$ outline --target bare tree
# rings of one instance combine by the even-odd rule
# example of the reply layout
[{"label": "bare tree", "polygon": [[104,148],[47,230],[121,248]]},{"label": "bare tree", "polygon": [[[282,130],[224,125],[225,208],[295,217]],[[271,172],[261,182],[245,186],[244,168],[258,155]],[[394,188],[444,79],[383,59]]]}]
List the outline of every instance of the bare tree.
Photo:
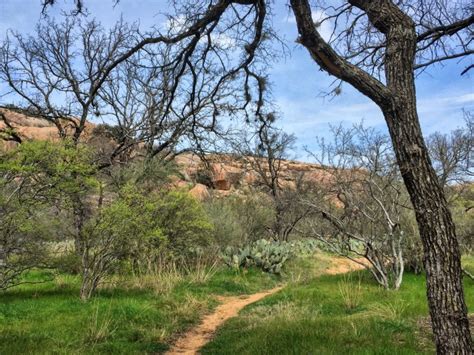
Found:
[{"label": "bare tree", "polygon": [[158,156],[162,159],[169,159],[178,154],[191,149],[204,150],[203,142],[215,135],[225,135],[214,114],[216,100],[225,98],[219,95],[211,97],[207,91],[207,82],[200,82],[195,84],[192,95],[189,90],[182,88],[172,90],[173,80],[178,76],[187,74],[189,68],[182,72],[176,68],[168,49],[164,48],[158,53],[141,52],[130,58],[112,71],[99,92],[106,115],[110,115],[117,124],[117,145],[114,150],[109,156],[110,161],[104,164],[111,164],[117,156],[133,147],[143,146],[143,155],[148,159]]},{"label": "bare tree", "polygon": [[273,126],[274,114],[269,114],[265,121],[254,124],[255,132],[251,134],[244,132],[239,137],[232,145],[232,149],[236,152],[246,168],[255,173],[257,178],[255,182],[256,188],[262,190],[270,196],[273,203],[274,217],[272,224],[268,226],[268,230],[275,240],[287,241],[299,223],[311,213],[311,207],[301,204],[301,199],[307,194],[308,182],[303,173],[298,175],[292,176],[294,184],[290,186],[284,178],[290,172],[286,171],[287,160],[296,138],[281,131]]},{"label": "bare tree", "polygon": [[[409,202],[402,183],[388,137],[362,125],[358,125],[346,130],[342,126],[332,127],[333,141],[329,142],[320,139],[318,146],[319,153],[310,153],[321,165],[324,179],[315,198],[306,201],[321,217],[312,220],[310,232],[312,236],[322,241],[332,250],[368,267],[379,284],[386,288],[398,289],[401,285],[404,271],[403,244],[405,233],[403,222],[404,210]],[[362,263],[353,256],[365,258],[369,263]]]},{"label": "bare tree", "polygon": [[88,117],[98,113],[98,92],[107,77],[106,69],[116,58],[129,49],[128,41],[132,40],[136,30],[122,22],[117,23],[109,32],[105,32],[96,21],[82,23],[78,18],[72,17],[59,24],[51,20],[37,24],[35,36],[26,37],[16,32],[9,32],[0,50],[0,79],[7,84],[14,96],[6,95],[3,100],[19,100],[17,105],[56,125],[60,137],[66,137],[68,132],[77,143],[86,126]]},{"label": "bare tree", "polygon": [[[443,186],[456,223],[457,235],[462,252],[470,252],[474,246],[474,225],[472,222],[472,211],[474,204],[472,193],[473,185],[472,179],[474,175],[473,164],[474,130],[474,118],[470,112],[464,111],[465,125],[454,130],[448,134],[444,134],[437,132],[427,137],[427,145],[435,169],[441,184]],[[467,276],[473,278],[464,267],[462,272]]]},{"label": "bare tree", "polygon": [[436,132],[427,137],[427,144],[431,159],[441,185],[444,187],[455,184],[461,184],[469,181],[474,175],[473,151],[474,147],[474,118],[470,112],[465,111],[464,114],[466,124],[465,127],[459,128],[454,130],[448,134]]},{"label": "bare tree", "polygon": [[[424,258],[427,277],[427,295],[438,353],[472,353],[473,348],[463,291],[460,252],[453,221],[440,183],[432,166],[422,134],[417,112],[415,85],[415,71],[433,63],[472,54],[468,28],[474,21],[474,16],[469,14],[469,4],[461,2],[429,2],[407,1],[399,5],[389,0],[360,1],[352,0],[344,2],[329,15],[343,28],[335,31],[336,38],[343,38],[347,45],[340,48],[324,40],[311,16],[311,7],[308,0],[290,0],[295,15],[299,34],[298,40],[308,51],[313,59],[323,70],[354,87],[378,105],[387,123],[400,170],[414,208],[424,249]],[[377,69],[383,70],[377,77]]]}]

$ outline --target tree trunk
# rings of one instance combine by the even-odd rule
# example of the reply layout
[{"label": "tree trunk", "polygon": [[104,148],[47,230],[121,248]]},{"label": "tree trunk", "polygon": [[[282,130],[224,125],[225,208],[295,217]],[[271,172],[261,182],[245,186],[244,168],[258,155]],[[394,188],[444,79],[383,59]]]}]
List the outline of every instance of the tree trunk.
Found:
[{"label": "tree trunk", "polygon": [[447,354],[472,354],[472,343],[462,282],[461,255],[455,232],[455,228],[442,187],[432,166],[422,134],[416,107],[416,93],[413,67],[415,54],[416,35],[414,27],[402,23],[398,26],[392,26],[386,35],[388,43],[385,64],[385,70],[388,86],[394,94],[391,102],[381,107],[387,123],[400,170],[414,209],[423,246],[427,285],[427,296],[435,339],[438,353]]},{"label": "tree trunk", "polygon": [[427,281],[427,294],[433,329],[439,353],[472,353],[472,344],[467,315],[467,309],[463,295],[461,260],[460,251],[456,237],[454,224],[444,196],[442,188],[431,165],[416,117],[416,111],[407,106],[403,105],[397,109],[397,115],[387,117],[387,122],[390,122],[390,131],[404,181],[410,196],[415,212],[424,251],[424,263]]}]

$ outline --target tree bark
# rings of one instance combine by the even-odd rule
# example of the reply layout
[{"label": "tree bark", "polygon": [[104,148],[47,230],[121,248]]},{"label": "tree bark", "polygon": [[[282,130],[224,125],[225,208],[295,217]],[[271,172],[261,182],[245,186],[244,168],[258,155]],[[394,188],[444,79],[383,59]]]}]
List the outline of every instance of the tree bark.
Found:
[{"label": "tree bark", "polygon": [[400,170],[414,209],[424,251],[424,261],[427,283],[427,295],[433,329],[438,353],[447,354],[472,354],[472,342],[467,315],[467,308],[464,298],[462,279],[461,256],[454,225],[442,187],[433,168],[422,134],[417,112],[415,82],[413,69],[416,45],[416,34],[414,24],[404,15],[404,21],[399,21],[397,25],[392,25],[386,34],[388,43],[385,64],[387,83],[393,94],[390,104],[381,108],[387,123]]},{"label": "tree bark", "polygon": [[424,264],[426,272],[428,302],[437,351],[441,354],[473,354],[473,349],[462,282],[461,256],[454,225],[443,191],[432,166],[422,134],[417,112],[414,73],[414,66],[416,43],[416,33],[413,21],[390,0],[349,0],[350,4],[359,8],[366,13],[373,25],[386,36],[387,45],[385,63],[386,85],[338,55],[320,36],[311,18],[311,10],[308,0],[290,0],[295,15],[300,36],[298,41],[306,47],[313,58],[325,71],[349,83],[377,104],[381,109],[387,123],[400,170],[414,208],[424,251]]},{"label": "tree bark", "polygon": [[461,261],[460,251],[455,232],[455,227],[441,186],[432,167],[423,139],[417,117],[416,109],[408,102],[397,106],[393,112],[384,113],[387,122],[402,175],[413,205],[424,250],[424,264],[426,273],[428,302],[438,353],[447,354],[472,354],[472,343],[463,291]]}]

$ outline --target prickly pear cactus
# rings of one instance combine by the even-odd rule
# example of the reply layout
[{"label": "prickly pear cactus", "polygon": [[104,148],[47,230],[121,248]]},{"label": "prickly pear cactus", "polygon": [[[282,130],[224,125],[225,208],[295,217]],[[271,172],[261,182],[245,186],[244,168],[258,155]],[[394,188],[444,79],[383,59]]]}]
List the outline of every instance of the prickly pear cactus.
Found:
[{"label": "prickly pear cactus", "polygon": [[237,249],[233,248],[226,248],[222,256],[225,263],[230,267],[237,269],[254,266],[259,268],[266,272],[280,274],[285,263],[291,258],[297,255],[307,255],[314,252],[318,246],[313,240],[303,240],[289,243],[289,242],[270,241],[264,239],[260,239],[246,247]]}]

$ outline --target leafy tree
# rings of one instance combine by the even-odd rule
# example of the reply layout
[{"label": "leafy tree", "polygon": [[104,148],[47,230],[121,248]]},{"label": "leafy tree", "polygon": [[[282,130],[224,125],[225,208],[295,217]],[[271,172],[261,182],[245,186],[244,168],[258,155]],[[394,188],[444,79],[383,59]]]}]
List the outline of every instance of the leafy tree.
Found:
[{"label": "leafy tree", "polygon": [[86,300],[92,296],[102,280],[112,269],[115,263],[126,258],[142,258],[148,256],[150,250],[155,251],[163,247],[166,243],[166,237],[160,225],[159,213],[159,201],[154,196],[148,197],[140,193],[132,186],[128,185],[120,191],[120,196],[108,205],[102,207],[96,216],[88,222],[84,230],[84,241],[82,257],[82,283],[80,293],[81,299]]},{"label": "leafy tree", "polygon": [[[59,240],[58,231],[59,220],[55,216],[48,208],[45,204],[36,203],[28,205],[11,196],[11,190],[2,186],[0,193],[0,290],[4,290],[11,287],[24,283],[30,283],[22,277],[29,271],[36,268],[52,268],[51,258],[52,254],[51,243]],[[41,282],[44,280],[38,280],[37,282]]]},{"label": "leafy tree", "polygon": [[91,201],[85,202],[99,185],[96,175],[96,168],[91,159],[91,151],[83,145],[76,145],[67,140],[57,142],[45,141],[25,141],[15,149],[0,155],[0,173],[2,177],[9,185],[14,186],[13,193],[20,203],[34,205],[41,202],[59,209],[70,212],[74,227],[70,232],[75,242],[77,251],[81,249],[82,228],[86,217],[91,215],[93,207]]},{"label": "leafy tree", "polygon": [[63,241],[70,238],[70,219],[60,210],[67,210],[71,203],[70,196],[83,196],[95,186],[97,182],[92,177],[94,169],[87,158],[87,149],[83,148],[73,147],[67,141],[56,143],[52,142],[24,141],[16,149],[0,154],[0,217],[1,225],[0,229],[1,241],[0,251],[2,262],[2,288],[10,287],[22,281],[21,276],[27,271],[37,267],[52,267],[51,257],[53,251],[52,242]]}]

